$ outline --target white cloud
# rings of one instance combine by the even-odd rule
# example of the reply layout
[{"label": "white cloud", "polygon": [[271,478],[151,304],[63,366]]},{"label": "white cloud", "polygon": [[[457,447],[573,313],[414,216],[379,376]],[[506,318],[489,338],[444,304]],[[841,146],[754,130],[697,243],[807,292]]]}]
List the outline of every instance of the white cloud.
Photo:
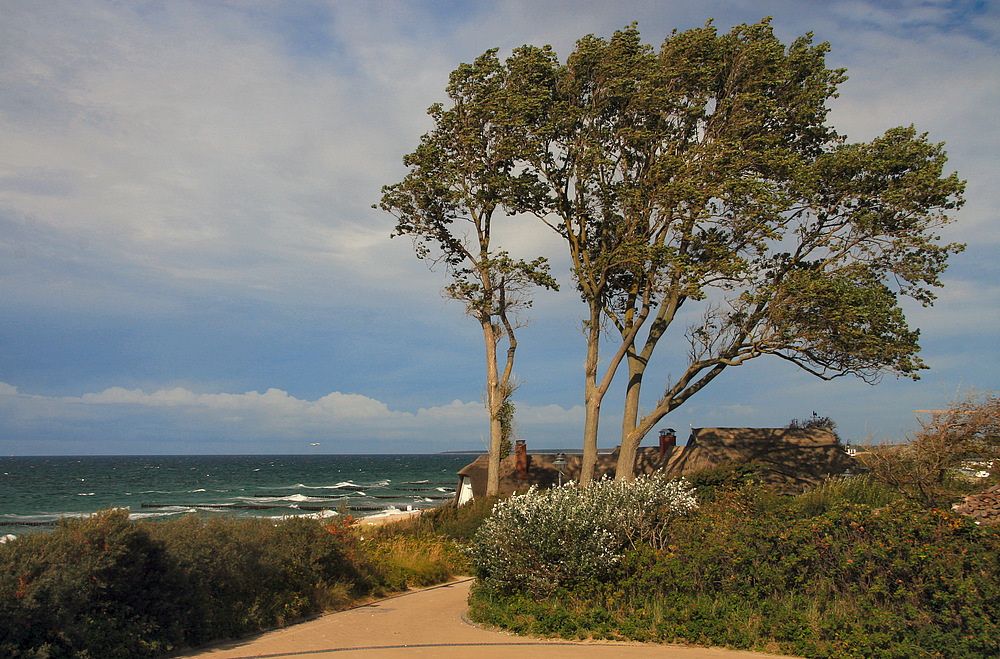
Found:
[{"label": "white cloud", "polygon": [[[487,428],[478,395],[454,368],[479,367],[481,344],[459,356],[451,342],[481,340],[456,306],[437,299],[446,276],[415,259],[409,241],[387,239],[394,219],[369,207],[404,171],[401,160],[430,126],[425,109],[445,97],[448,72],[489,48],[551,43],[564,60],[576,39],[590,32],[605,36],[637,19],[646,42],[656,45],[672,30],[700,26],[713,16],[719,31],[772,14],[775,31],[785,42],[810,30],[833,46],[827,63],[850,68],[830,119],[853,140],[869,139],[890,126],[912,123],[948,144],[951,165],[969,180],[968,203],[946,236],[973,244],[956,262],[936,307],[911,312],[927,343],[972,335],[981,344],[995,338],[1000,301],[992,266],[998,229],[1000,128],[992,111],[1000,102],[995,6],[940,2],[788,2],[622,3],[527,1],[448,3],[123,3],[101,0],[52,1],[44,3],[6,3],[0,25],[0,132],[0,307],[44,311],[46,334],[25,358],[6,350],[0,376],[20,386],[0,385],[5,427],[45,429],[54,436],[146,436],[168,442],[220,433],[237,451],[242,437],[337,435],[342,446],[374,437],[475,443]],[[533,443],[576,442],[583,415],[579,406],[582,352],[573,353],[582,308],[565,271],[565,250],[544,226],[514,221],[499,232],[504,245],[518,257],[550,252],[564,292],[542,296],[530,313],[546,331],[525,331],[517,367],[530,383],[518,392],[519,427]],[[808,413],[809,402],[841,392],[840,408],[891,428],[909,422],[908,409],[929,404],[929,389],[882,388],[898,421],[886,417],[867,388],[787,386],[764,378],[741,389],[714,385],[676,413],[676,426],[724,417],[741,424]],[[158,346],[142,333],[123,342],[127,360],[102,344],[152,315],[180,343],[204,307],[267,309],[267,324],[309,328],[295,337],[324,337],[285,351],[278,366],[268,341],[252,343],[262,319],[251,314],[209,319],[227,339],[252,345],[232,359],[282,377],[240,378],[194,348],[168,352],[177,364],[158,363]],[[324,333],[334,316],[360,335],[391,330],[377,341],[408,351],[390,373],[363,373],[353,356],[361,340]],[[934,364],[983,382],[995,381],[996,356],[963,344],[935,355]],[[91,318],[94,349],[110,363],[71,367],[85,359],[55,359],[53,345],[82,346],[79,317]],[[133,388],[149,382],[228,382],[213,389],[259,389],[242,393],[199,393],[187,388]],[[63,398],[20,393],[42,390],[41,383],[90,393]],[[608,395],[602,432],[613,440],[619,413]],[[326,392],[347,378],[378,397]],[[332,365],[324,380],[303,374],[318,355]],[[665,344],[662,362],[685,351]],[[331,359],[326,344],[351,344]],[[12,326],[38,320],[8,314]],[[532,381],[553,385],[539,394]],[[287,27],[308,20],[305,32]],[[285,390],[315,392],[306,399]]]},{"label": "white cloud", "polygon": [[[399,267],[383,270],[372,255],[387,245],[391,220],[369,209],[386,177],[386,159],[403,155],[385,133],[397,113],[420,114],[403,108],[351,73],[365,53],[347,49],[329,66],[303,66],[284,52],[278,38],[233,11],[176,3],[155,20],[98,2],[74,4],[64,21],[42,20],[26,12],[8,17],[4,36],[10,35],[2,81],[20,94],[16,101],[45,111],[2,113],[5,142],[0,168],[7,190],[0,204],[47,228],[51,242],[86,240],[102,257],[129,265],[141,279],[163,279],[183,288],[229,285],[296,296],[323,290],[332,299],[331,283],[364,272],[356,286],[367,286],[399,273]],[[137,285],[132,277],[116,283],[122,287]],[[402,263],[418,273],[419,263]]]},{"label": "white cloud", "polygon": [[[115,387],[78,396],[58,397],[19,394],[16,387],[0,382],[0,408],[4,412],[5,444],[21,446],[21,453],[31,444],[18,436],[24,428],[36,432],[63,432],[62,444],[77,449],[89,433],[75,435],[66,428],[87,427],[105,429],[127,437],[136,429],[154,428],[153,434],[165,441],[176,441],[176,427],[196,427],[201,435],[219,437],[238,435],[250,442],[293,438],[324,440],[332,438],[343,451],[357,446],[361,440],[376,443],[403,437],[413,446],[429,451],[443,439],[463,442],[466,447],[478,437],[489,434],[483,403],[455,400],[447,404],[409,411],[393,410],[381,401],[362,395],[333,392],[315,400],[300,399],[278,388],[240,393],[197,393],[181,387],[152,391]],[[568,410],[552,405],[536,408],[525,404],[518,407],[519,423],[529,430],[535,426],[548,428],[578,424],[582,416],[579,406]],[[264,444],[265,452],[273,452],[274,446]],[[197,445],[187,447],[199,453]]]}]

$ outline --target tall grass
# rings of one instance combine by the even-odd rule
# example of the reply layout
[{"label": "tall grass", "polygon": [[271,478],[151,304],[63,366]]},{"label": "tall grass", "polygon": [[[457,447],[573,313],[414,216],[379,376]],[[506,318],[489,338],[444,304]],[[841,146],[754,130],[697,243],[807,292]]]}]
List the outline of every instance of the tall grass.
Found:
[{"label": "tall grass", "polygon": [[866,473],[856,476],[836,477],[826,480],[823,484],[796,497],[795,502],[805,515],[819,515],[840,504],[847,503],[872,507],[881,507],[897,501],[902,497],[896,492]]}]

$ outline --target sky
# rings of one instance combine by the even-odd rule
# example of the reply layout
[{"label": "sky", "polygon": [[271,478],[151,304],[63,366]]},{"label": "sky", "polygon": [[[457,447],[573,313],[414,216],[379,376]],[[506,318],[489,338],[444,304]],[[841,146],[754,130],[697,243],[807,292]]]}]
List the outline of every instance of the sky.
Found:
[{"label": "sky", "polygon": [[[826,64],[849,69],[828,120],[851,141],[868,141],[894,126],[911,124],[948,148],[948,168],[967,180],[966,203],[942,237],[969,245],[952,262],[933,308],[906,305],[907,317],[921,332],[922,357],[929,367],[917,382],[886,376],[876,387],[848,377],[826,383],[776,359],[762,358],[730,370],[662,421],[683,439],[691,426],[781,426],[814,413],[834,419],[845,442],[899,441],[919,426],[917,410],[940,409],[967,390],[1000,389],[1000,223],[1000,7],[995,2],[922,0],[670,1],[553,1],[59,0],[0,0],[0,455],[343,453],[419,453],[483,449],[489,432],[482,401],[485,372],[481,330],[458,303],[441,297],[448,276],[417,259],[407,239],[390,239],[395,218],[374,208],[383,187],[405,176],[402,159],[432,125],[425,109],[444,100],[449,72],[495,46],[503,57],[522,44],[552,45],[562,62],[586,33],[605,37],[635,21],[645,42],[657,46],[671,31],[702,27],[710,18],[721,31],[772,15],[774,32],[786,43],[808,32],[832,45]],[[500,240],[514,255],[550,254],[563,291],[537,294],[529,323],[518,335],[516,414],[519,435],[532,447],[578,448],[583,440],[583,307],[569,277],[563,246],[548,228],[513,219]],[[648,409],[672,372],[684,367],[683,342],[662,345],[647,377]],[[604,400],[600,445],[618,444],[622,386],[617,382]]]}]

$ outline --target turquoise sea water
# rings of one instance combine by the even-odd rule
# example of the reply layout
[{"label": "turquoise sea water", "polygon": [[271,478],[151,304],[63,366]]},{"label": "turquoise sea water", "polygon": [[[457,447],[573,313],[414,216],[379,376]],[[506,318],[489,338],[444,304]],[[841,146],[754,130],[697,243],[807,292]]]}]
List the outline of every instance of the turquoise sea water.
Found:
[{"label": "turquoise sea water", "polygon": [[399,510],[432,508],[453,498],[458,470],[474,459],[472,455],[436,454],[432,455],[156,456],[0,457],[0,536],[47,529],[62,517],[81,517],[110,507],[129,508],[133,519],[170,517],[190,513],[269,517],[306,514],[331,515],[345,509],[358,518]]}]

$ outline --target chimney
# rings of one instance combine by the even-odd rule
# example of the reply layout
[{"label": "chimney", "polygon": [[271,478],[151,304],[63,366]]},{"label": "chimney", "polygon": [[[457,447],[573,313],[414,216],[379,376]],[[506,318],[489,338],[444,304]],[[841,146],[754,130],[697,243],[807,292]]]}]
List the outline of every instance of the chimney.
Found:
[{"label": "chimney", "polygon": [[670,428],[660,430],[659,435],[659,457],[663,458],[669,449],[676,446],[676,437],[674,429]]},{"label": "chimney", "polygon": [[518,438],[515,442],[515,467],[517,480],[524,481],[528,480],[528,463],[527,456],[526,441]]}]

